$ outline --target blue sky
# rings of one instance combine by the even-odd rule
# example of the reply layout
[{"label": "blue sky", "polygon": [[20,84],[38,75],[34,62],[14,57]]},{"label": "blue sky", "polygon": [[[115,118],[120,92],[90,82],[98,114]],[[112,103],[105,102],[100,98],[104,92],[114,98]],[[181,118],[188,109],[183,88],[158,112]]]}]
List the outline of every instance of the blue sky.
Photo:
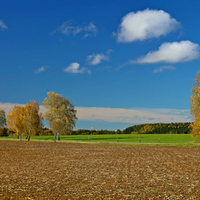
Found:
[{"label": "blue sky", "polygon": [[191,1],[187,0],[162,0],[142,1],[126,0],[108,0],[94,1],[90,0],[58,1],[53,0],[47,1],[40,0],[28,1],[23,0],[17,1],[10,0],[1,2],[0,12],[0,108],[5,109],[8,113],[14,104],[25,104],[32,100],[36,100],[41,104],[49,91],[53,91],[66,97],[73,103],[77,110],[78,118],[76,129],[82,128],[107,129],[115,130],[122,129],[134,124],[144,123],[192,121],[189,113],[191,90],[194,78],[199,69],[200,62],[199,58],[200,32],[199,23],[200,15],[199,10],[200,2],[196,0]]}]

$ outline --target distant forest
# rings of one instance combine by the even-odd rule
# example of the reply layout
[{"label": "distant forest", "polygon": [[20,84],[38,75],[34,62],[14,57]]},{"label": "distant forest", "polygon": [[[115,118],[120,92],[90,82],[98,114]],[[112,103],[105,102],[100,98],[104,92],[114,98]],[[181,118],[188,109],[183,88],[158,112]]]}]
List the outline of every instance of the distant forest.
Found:
[{"label": "distant forest", "polygon": [[142,124],[131,126],[127,128],[122,131],[118,129],[117,131],[101,130],[90,130],[80,129],[72,132],[73,135],[87,135],[106,134],[190,134],[191,130],[191,122],[187,122],[185,123],[162,123],[146,124]]},{"label": "distant forest", "polygon": [[[81,129],[72,131],[71,135],[88,135],[107,134],[190,134],[191,130],[191,122],[188,122],[184,123],[162,123],[146,124],[142,124],[131,126],[127,128],[122,131],[118,129],[119,130],[114,131],[106,130],[93,130]],[[47,128],[44,128],[39,132],[35,135],[53,135],[52,131]],[[13,132],[9,132],[6,127],[5,129],[0,130],[0,136],[4,136],[13,135],[14,137],[15,133]]]}]

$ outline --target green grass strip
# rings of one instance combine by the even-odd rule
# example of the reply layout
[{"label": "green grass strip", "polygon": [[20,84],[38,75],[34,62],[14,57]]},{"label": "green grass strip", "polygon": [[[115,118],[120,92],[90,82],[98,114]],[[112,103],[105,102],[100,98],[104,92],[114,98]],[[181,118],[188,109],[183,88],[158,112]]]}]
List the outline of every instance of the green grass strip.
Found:
[{"label": "green grass strip", "polygon": [[[169,143],[174,144],[172,143],[183,144],[187,144],[200,143],[200,139],[196,139],[192,138],[190,134],[137,134],[133,135],[129,134],[121,134],[117,135],[71,135],[61,136],[61,140],[68,141],[73,141],[94,142],[105,142],[133,143]],[[53,136],[31,136],[31,140],[54,140]],[[16,137],[1,137],[1,139],[6,139],[10,140],[12,139],[16,139]],[[25,140],[25,136],[21,139]]]}]

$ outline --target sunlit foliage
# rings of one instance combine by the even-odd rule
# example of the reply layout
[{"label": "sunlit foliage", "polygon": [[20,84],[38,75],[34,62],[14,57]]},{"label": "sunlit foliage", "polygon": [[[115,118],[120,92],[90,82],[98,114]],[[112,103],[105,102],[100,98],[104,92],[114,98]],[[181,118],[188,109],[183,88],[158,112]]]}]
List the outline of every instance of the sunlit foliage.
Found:
[{"label": "sunlit foliage", "polygon": [[54,92],[48,92],[47,94],[47,98],[44,99],[43,104],[46,110],[44,114],[44,118],[49,122],[50,129],[54,132],[54,141],[56,141],[56,137],[58,134],[58,140],[60,136],[60,134],[71,134],[72,131],[75,126],[75,123],[77,119],[76,114],[76,110],[75,110],[73,105],[71,104],[69,100],[61,95]]},{"label": "sunlit foliage", "polygon": [[191,134],[192,137],[196,138],[200,138],[200,73],[199,71],[196,75],[192,89],[192,95],[190,99],[191,113],[191,115],[193,115],[194,120],[192,124],[191,125],[192,129]]}]

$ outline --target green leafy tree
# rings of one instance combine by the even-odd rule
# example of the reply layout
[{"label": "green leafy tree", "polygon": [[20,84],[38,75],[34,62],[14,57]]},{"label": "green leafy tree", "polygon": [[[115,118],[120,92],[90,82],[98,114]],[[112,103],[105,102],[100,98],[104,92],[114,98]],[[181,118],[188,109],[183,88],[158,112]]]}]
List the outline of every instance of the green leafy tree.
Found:
[{"label": "green leafy tree", "polygon": [[69,100],[61,95],[54,92],[48,92],[47,94],[47,98],[44,99],[43,104],[43,105],[46,110],[44,114],[44,119],[49,122],[50,129],[53,131],[54,135],[54,143],[56,140],[57,134],[58,136],[58,140],[60,140],[60,135],[65,134],[71,134],[72,131],[75,126],[75,123],[77,119],[76,114],[76,110],[75,110],[73,105],[71,104]]}]

